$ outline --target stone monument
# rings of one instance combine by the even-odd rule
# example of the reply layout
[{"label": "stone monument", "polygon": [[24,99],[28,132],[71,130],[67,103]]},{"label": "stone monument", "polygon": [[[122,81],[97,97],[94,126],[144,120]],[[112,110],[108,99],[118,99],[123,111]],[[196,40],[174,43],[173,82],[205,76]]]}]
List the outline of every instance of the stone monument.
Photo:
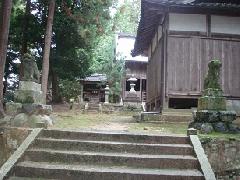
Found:
[{"label": "stone monument", "polygon": [[130,82],[130,88],[129,92],[126,97],[126,101],[131,102],[139,102],[140,100],[140,98],[138,96],[136,91],[134,87],[136,86],[137,79],[133,77],[130,78],[126,81]]},{"label": "stone monument", "polygon": [[130,82],[130,93],[132,94],[136,94],[136,92],[134,88],[136,84],[135,84],[137,81],[137,79],[132,77],[127,80]]},{"label": "stone monument", "polygon": [[106,85],[106,88],[104,89],[105,91],[105,102],[103,103],[108,104],[109,104],[109,98],[110,90],[109,85]]},{"label": "stone monument", "polygon": [[198,101],[198,106],[197,110],[193,112],[193,117],[194,121],[188,126],[195,128],[199,130],[203,133],[209,133],[213,131],[222,132],[239,132],[239,128],[232,123],[236,118],[236,112],[232,111],[226,111],[226,99],[223,95],[223,92],[219,83],[221,66],[223,66],[219,60],[211,60],[208,65],[208,73],[204,81],[204,89],[202,95]]},{"label": "stone monument", "polygon": [[33,128],[36,127],[47,127],[52,124],[52,119],[49,117],[52,111],[52,107],[49,105],[45,105],[45,101],[43,97],[43,94],[41,90],[41,84],[39,84],[40,78],[40,74],[37,67],[34,57],[29,54],[25,54],[22,58],[23,68],[23,76],[22,81],[19,82],[19,89],[15,91],[14,102],[10,102],[6,104],[6,108],[7,114],[11,115],[10,122],[10,126],[29,127]]}]

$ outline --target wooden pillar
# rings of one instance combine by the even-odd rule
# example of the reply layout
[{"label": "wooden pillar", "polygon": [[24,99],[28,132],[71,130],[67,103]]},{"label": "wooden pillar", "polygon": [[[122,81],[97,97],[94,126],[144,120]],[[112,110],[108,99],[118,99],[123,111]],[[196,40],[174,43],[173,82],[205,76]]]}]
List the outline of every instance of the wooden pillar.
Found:
[{"label": "wooden pillar", "polygon": [[142,103],[142,79],[140,77],[140,100]]},{"label": "wooden pillar", "polygon": [[81,89],[80,100],[79,100],[81,104],[84,100],[83,99],[83,88],[84,84],[85,83],[81,84]]},{"label": "wooden pillar", "polygon": [[126,78],[125,76],[122,80],[122,99],[124,102],[125,98],[126,84]]},{"label": "wooden pillar", "polygon": [[167,92],[168,86],[167,88],[168,84],[167,79],[168,79],[167,74],[167,69],[168,63],[167,65],[168,57],[168,37],[169,21],[169,16],[168,12],[165,16],[165,20],[164,25],[165,23],[164,29],[163,46],[163,51],[164,55],[163,60],[163,91],[162,95],[163,109],[167,109],[168,107],[168,97],[167,93],[169,92]]}]

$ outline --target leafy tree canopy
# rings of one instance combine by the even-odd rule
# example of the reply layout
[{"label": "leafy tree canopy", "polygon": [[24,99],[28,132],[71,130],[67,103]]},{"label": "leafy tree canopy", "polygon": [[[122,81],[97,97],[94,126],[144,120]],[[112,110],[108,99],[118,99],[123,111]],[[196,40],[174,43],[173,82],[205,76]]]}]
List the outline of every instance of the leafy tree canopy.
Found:
[{"label": "leafy tree canopy", "polygon": [[113,98],[120,95],[121,87],[121,83],[122,77],[124,73],[124,63],[123,59],[118,59],[115,54],[116,42],[116,34],[120,32],[131,34],[135,35],[136,34],[140,11],[140,0],[125,0],[124,3],[118,3],[113,7],[112,11],[115,10],[115,14],[113,16],[109,21],[107,26],[105,30],[105,34],[96,39],[96,46],[95,46],[92,58],[92,64],[90,68],[91,72],[103,73],[107,75],[107,77],[112,97]]},{"label": "leafy tree canopy", "polygon": [[[57,79],[67,80],[75,80],[96,72],[107,74],[110,83],[115,91],[120,88],[120,75],[123,71],[124,62],[120,61],[114,61],[115,57],[114,53],[115,45],[115,34],[118,32],[136,33],[139,12],[140,10],[140,1],[136,0],[125,0],[124,4],[119,4],[117,0],[56,0],[56,4],[53,27],[53,32],[50,59],[50,76],[57,76]],[[21,58],[24,42],[28,52],[35,54],[40,71],[41,67],[44,45],[44,35],[46,27],[48,10],[48,0],[14,0],[13,11],[12,9],[8,50],[8,54],[5,71],[5,79],[11,78],[11,74],[15,74],[18,66],[17,64]],[[30,3],[30,9],[26,8],[27,3]],[[111,80],[114,76],[116,80]]]}]

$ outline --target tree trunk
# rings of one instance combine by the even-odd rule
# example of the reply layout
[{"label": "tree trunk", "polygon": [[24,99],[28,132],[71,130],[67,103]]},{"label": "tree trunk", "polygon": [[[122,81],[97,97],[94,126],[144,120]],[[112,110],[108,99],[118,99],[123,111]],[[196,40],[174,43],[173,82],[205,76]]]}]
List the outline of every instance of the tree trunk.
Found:
[{"label": "tree trunk", "polygon": [[3,83],[4,87],[3,88],[3,94],[6,94],[7,88],[7,77],[5,75],[5,81]]},{"label": "tree trunk", "polygon": [[3,103],[3,79],[5,67],[7,51],[8,37],[9,34],[10,18],[12,6],[12,0],[3,0],[2,5],[2,13],[0,23],[1,21],[0,32],[0,116],[4,116]]},{"label": "tree trunk", "polygon": [[56,73],[52,70],[51,76],[52,78],[52,102],[55,103],[60,103],[62,101],[61,98],[60,94],[59,93],[59,84],[58,86],[59,82],[59,79]]},{"label": "tree trunk", "polygon": [[[26,4],[25,13],[23,24],[22,41],[22,45],[20,55],[21,53],[21,58],[26,52],[27,54],[28,47],[28,43],[27,38],[28,30],[29,18],[31,11],[31,0],[27,0]],[[19,75],[19,79],[22,80],[23,74],[23,63],[21,62],[19,70],[20,71]]]},{"label": "tree trunk", "polygon": [[43,96],[45,101],[46,101],[47,87],[48,83],[49,65],[50,47],[51,43],[52,29],[53,21],[55,6],[55,0],[51,0],[49,6],[49,10],[47,24],[46,32],[45,37],[45,42],[43,58],[42,71],[42,81],[41,85],[42,85]]}]

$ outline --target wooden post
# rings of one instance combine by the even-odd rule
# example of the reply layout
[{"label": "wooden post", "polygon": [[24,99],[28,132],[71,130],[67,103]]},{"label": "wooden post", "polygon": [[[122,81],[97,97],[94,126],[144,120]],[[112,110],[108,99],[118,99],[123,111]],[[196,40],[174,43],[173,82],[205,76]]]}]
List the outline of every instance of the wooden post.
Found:
[{"label": "wooden post", "polygon": [[140,77],[140,100],[142,103],[142,79]]}]

